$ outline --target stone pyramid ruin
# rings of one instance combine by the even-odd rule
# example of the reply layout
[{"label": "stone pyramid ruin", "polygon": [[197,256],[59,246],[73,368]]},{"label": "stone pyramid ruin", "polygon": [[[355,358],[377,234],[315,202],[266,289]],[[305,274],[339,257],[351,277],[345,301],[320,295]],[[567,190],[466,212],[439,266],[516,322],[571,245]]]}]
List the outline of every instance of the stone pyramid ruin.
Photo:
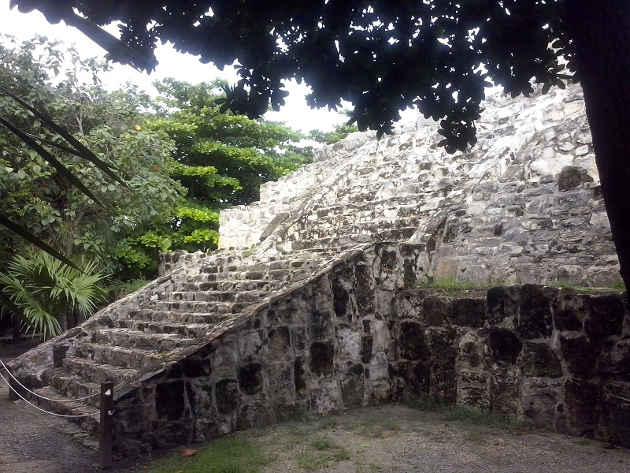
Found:
[{"label": "stone pyramid ruin", "polygon": [[[616,378],[627,355],[628,315],[619,295],[587,296],[536,284],[558,281],[601,287],[619,281],[618,264],[602,199],[580,88],[573,87],[528,99],[491,97],[477,126],[478,143],[470,152],[448,155],[437,144],[436,123],[419,118],[399,124],[394,134],[378,140],[372,133],[356,133],[319,151],[314,163],[261,188],[260,202],[223,211],[220,218],[220,250],[207,254],[173,253],[163,257],[160,277],[147,286],[101,310],[89,320],[15,359],[9,366],[22,382],[49,399],[82,397],[98,391],[100,382],[115,382],[115,446],[123,454],[156,447],[210,439],[235,430],[272,423],[305,412],[320,414],[351,407],[429,396],[441,401],[491,409],[574,434],[627,435],[612,420],[627,407],[621,400],[630,388]],[[80,419],[87,432],[99,428],[97,397],[81,405],[47,401],[47,408],[67,414],[86,414]],[[455,296],[436,294],[422,287],[441,279],[502,287]],[[596,418],[583,411],[592,401],[601,405]]]}]

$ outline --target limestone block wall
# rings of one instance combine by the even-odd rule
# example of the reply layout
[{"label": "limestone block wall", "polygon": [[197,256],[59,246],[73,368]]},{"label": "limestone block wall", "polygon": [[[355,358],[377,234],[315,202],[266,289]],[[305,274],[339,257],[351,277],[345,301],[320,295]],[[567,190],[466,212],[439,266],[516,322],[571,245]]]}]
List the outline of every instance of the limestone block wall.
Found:
[{"label": "limestone block wall", "polygon": [[497,287],[484,294],[449,297],[414,288],[426,262],[423,246],[383,243],[351,252],[308,280],[254,308],[237,323],[208,336],[208,342],[117,400],[116,437],[120,450],[135,450],[205,440],[236,430],[273,423],[301,413],[323,414],[353,407],[428,397],[442,401],[503,412],[548,428],[576,435],[595,436],[630,446],[630,430],[626,421],[630,415],[630,318],[620,295],[588,296],[541,286]]},{"label": "limestone block wall", "polygon": [[428,264],[424,272],[428,277],[509,284],[542,283],[557,280],[595,286],[611,285],[619,280],[618,263],[603,202],[581,90],[578,85],[530,98],[509,98],[498,95],[490,95],[477,126],[478,143],[467,152],[448,155],[439,145],[435,122],[418,117],[401,122],[392,134],[379,140],[371,133],[355,133],[340,142],[321,150],[315,162],[275,182],[262,186],[260,202],[224,211],[221,215],[220,247],[256,247],[259,252],[288,252],[311,247],[349,247],[374,241],[403,241],[424,244]]},{"label": "limestone block wall", "polygon": [[120,398],[116,404],[116,437],[119,449],[126,451],[204,440],[239,429],[268,424],[305,412],[322,414],[350,407],[386,402],[393,397],[389,369],[393,341],[388,324],[396,291],[416,284],[415,274],[423,264],[421,246],[383,244],[350,253],[307,281],[256,307],[229,328],[207,335],[208,342],[165,370],[149,379],[145,379],[139,387]]},{"label": "limestone block wall", "polygon": [[555,431],[598,438],[628,447],[630,443],[630,319],[622,294],[588,295],[541,286],[525,285],[490,289],[484,298],[464,298],[437,297],[422,290],[402,291],[397,295],[390,333],[398,343],[391,367],[394,399],[414,398],[426,395],[448,402],[504,413]]}]

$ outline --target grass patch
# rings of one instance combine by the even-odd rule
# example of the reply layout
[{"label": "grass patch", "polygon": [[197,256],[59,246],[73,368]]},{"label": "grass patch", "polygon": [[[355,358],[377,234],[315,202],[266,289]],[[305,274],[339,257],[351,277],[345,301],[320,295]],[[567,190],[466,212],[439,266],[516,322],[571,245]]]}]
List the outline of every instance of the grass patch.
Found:
[{"label": "grass patch", "polygon": [[306,450],[296,457],[296,461],[299,467],[307,471],[315,471],[319,469],[327,467],[330,462],[339,462],[351,459],[349,452],[344,448],[340,446],[330,439],[326,437],[321,437],[311,442],[310,447],[314,450]]},{"label": "grass patch", "polygon": [[459,422],[471,425],[492,427],[506,429],[514,429],[523,426],[513,419],[505,415],[484,410],[466,407],[456,407],[445,408],[441,413],[444,420],[450,422]]},{"label": "grass patch", "polygon": [[356,473],[378,473],[384,471],[380,466],[372,463],[366,464],[362,464],[360,463],[356,465]]},{"label": "grass patch", "polygon": [[625,287],[623,281],[619,281],[610,287],[596,287],[582,286],[575,284],[567,282],[561,281],[552,281],[547,283],[547,285],[561,289],[567,289],[572,290],[579,293],[590,294],[596,294],[614,292],[625,292]]},{"label": "grass patch", "polygon": [[491,289],[489,288],[509,285],[503,281],[490,280],[483,282],[460,281],[453,278],[438,278],[433,280],[428,281],[418,284],[418,288],[434,289],[447,294],[453,294],[468,291],[477,291]]},{"label": "grass patch", "polygon": [[518,429],[529,428],[529,425],[519,421],[509,416],[499,413],[470,407],[449,405],[445,405],[433,399],[427,398],[428,399],[415,400],[409,403],[409,407],[438,414],[442,420],[449,422],[458,422],[472,426],[477,426],[490,427],[502,429]]},{"label": "grass patch", "polygon": [[[459,281],[453,278],[439,278],[434,280],[420,283],[416,286],[420,288],[435,289],[448,294],[476,290],[486,290],[495,287],[513,285],[502,281],[491,280],[484,282]],[[583,286],[573,283],[561,281],[553,281],[542,283],[542,284],[558,288],[570,289],[580,293],[591,294],[597,294],[609,292],[624,292],[626,289],[624,283],[620,280],[608,287],[597,287]]]},{"label": "grass patch", "polygon": [[424,283],[420,283],[418,286],[422,288],[427,288],[440,289],[449,292],[464,290],[480,289],[484,287],[474,284],[468,281],[459,281],[452,278],[439,278]]},{"label": "grass patch", "polygon": [[215,441],[192,457],[182,457],[178,451],[167,458],[153,462],[145,469],[145,473],[177,473],[181,472],[190,473],[260,473],[269,460],[263,453],[260,447],[254,443],[246,440],[235,438],[224,438]]}]

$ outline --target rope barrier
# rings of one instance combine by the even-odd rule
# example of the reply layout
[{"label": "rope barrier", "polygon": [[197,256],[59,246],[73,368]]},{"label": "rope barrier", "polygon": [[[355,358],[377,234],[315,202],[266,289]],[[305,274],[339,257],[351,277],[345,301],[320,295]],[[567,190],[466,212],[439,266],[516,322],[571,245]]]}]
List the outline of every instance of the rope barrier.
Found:
[{"label": "rope barrier", "polygon": [[59,414],[52,412],[48,411],[37,406],[22,396],[18,391],[14,389],[0,371],[0,378],[6,383],[10,390],[11,390],[21,399],[31,406],[40,411],[47,414],[59,417],[68,418],[74,418],[89,417],[94,414],[76,414],[78,415],[70,414]]},{"label": "rope barrier", "polygon": [[46,397],[32,391],[25,386],[13,375],[1,359],[0,361],[0,365],[5,369],[8,374],[13,380],[17,384],[26,391],[35,396],[39,398],[53,402],[76,402],[86,400],[94,397],[99,395],[99,392],[94,393],[86,396],[73,399],[54,399]]}]

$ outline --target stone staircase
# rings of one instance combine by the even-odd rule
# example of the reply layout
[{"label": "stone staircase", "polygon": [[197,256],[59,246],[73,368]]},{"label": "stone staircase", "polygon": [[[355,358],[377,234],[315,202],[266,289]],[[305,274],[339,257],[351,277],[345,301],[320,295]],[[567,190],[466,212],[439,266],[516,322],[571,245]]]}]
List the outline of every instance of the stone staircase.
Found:
[{"label": "stone staircase", "polygon": [[[28,353],[26,357],[38,363],[44,362],[37,373],[28,370],[34,366],[18,362],[14,365],[17,375],[33,387],[40,386],[34,392],[50,400],[31,398],[46,408],[63,415],[86,415],[77,420],[88,432],[97,433],[99,424],[99,396],[90,397],[80,402],[67,402],[66,399],[84,398],[100,391],[100,383],[115,382],[115,400],[142,384],[142,380],[160,371],[206,341],[209,333],[223,324],[237,320],[248,307],[263,302],[293,283],[298,283],[311,275],[332,257],[343,253],[343,248],[330,247],[299,251],[268,258],[257,258],[248,251],[219,251],[211,255],[194,254],[197,267],[193,272],[181,266],[153,283],[107,308],[82,325]],[[53,367],[52,352],[59,348],[63,353],[60,366]]]},{"label": "stone staircase", "polygon": [[[220,249],[211,254],[165,254],[160,278],[104,309],[83,324],[15,359],[10,366],[20,379],[46,398],[78,398],[97,392],[102,381],[115,382],[116,448],[128,453],[169,444],[208,439],[241,428],[269,423],[296,412],[320,412],[389,400],[394,389],[391,368],[397,349],[391,321],[396,293],[432,278],[447,277],[485,282],[498,278],[506,282],[543,282],[579,268],[583,278],[614,279],[618,267],[598,189],[590,145],[583,131],[586,123],[578,89],[552,92],[527,109],[521,99],[492,102],[478,124],[479,145],[470,152],[449,156],[438,146],[433,123],[419,119],[400,125],[394,135],[377,142],[371,133],[355,134],[319,152],[317,161],[275,182],[262,185],[260,202],[222,211]],[[88,414],[79,420],[88,432],[98,429],[97,396],[84,403],[47,402],[52,411],[69,414]],[[568,190],[558,184],[563,170],[579,167]],[[577,252],[567,241],[583,246]]]}]

